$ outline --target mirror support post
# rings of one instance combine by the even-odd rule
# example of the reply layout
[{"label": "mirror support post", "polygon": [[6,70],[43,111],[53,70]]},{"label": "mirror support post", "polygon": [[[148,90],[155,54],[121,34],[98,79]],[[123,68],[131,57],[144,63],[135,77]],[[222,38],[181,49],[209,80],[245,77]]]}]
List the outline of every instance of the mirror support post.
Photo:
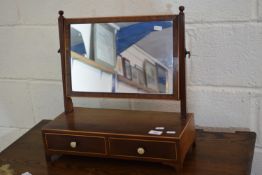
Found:
[{"label": "mirror support post", "polygon": [[187,113],[186,92],[186,68],[185,49],[185,29],[184,12],[184,6],[180,6],[179,9],[180,12],[178,18],[178,29],[179,35],[178,33],[179,41],[179,51],[178,49],[179,55],[179,64],[180,72],[179,76],[180,80],[179,81],[179,92],[181,110],[180,110],[182,118],[185,119],[186,119]]},{"label": "mirror support post", "polygon": [[65,113],[69,113],[73,111],[73,105],[71,97],[67,97],[66,92],[66,82],[65,71],[66,63],[65,50],[64,33],[65,32],[64,27],[64,15],[63,17],[64,12],[63,11],[59,11],[59,19],[58,17],[59,31],[60,47],[59,52],[60,50],[61,60],[61,67],[62,73],[63,89],[64,103]]}]

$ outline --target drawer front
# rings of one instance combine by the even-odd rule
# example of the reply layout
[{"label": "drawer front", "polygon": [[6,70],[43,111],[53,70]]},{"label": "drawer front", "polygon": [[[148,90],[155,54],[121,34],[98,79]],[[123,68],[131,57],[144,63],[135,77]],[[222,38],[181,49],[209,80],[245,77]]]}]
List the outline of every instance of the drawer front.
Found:
[{"label": "drawer front", "polygon": [[45,134],[46,143],[49,150],[60,151],[72,152],[85,153],[102,154],[106,154],[105,138],[101,137],[85,136],[73,135],[53,134]]},{"label": "drawer front", "polygon": [[136,157],[160,159],[169,159],[176,160],[177,155],[176,154],[176,142],[162,141],[143,140],[133,139],[112,138],[109,138],[109,140],[110,152],[112,156],[117,156]]}]

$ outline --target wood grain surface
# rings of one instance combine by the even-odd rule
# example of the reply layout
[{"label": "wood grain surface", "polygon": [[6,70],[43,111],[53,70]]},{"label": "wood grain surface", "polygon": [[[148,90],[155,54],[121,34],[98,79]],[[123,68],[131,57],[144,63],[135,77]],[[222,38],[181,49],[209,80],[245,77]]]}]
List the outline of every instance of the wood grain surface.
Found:
[{"label": "wood grain surface", "polygon": [[[46,162],[41,132],[41,128],[50,121],[44,120],[37,125],[1,153],[0,154],[0,165],[7,164],[18,174],[28,171],[34,175],[116,175],[175,175],[176,173],[173,167],[163,165],[158,163],[154,163],[135,161],[83,157],[75,156],[63,156],[59,158],[51,163]],[[256,135],[252,132],[221,133],[211,132],[204,132],[198,129],[197,132],[196,147],[192,150],[191,154],[188,154],[184,162],[183,175],[246,175],[250,174]]]}]

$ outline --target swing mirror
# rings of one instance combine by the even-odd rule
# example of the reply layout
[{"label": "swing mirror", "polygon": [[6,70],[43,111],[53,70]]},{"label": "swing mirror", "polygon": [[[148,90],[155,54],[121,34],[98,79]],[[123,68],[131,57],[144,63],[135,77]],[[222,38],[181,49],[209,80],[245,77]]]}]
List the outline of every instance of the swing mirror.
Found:
[{"label": "swing mirror", "polygon": [[109,97],[130,98],[135,98],[178,99],[178,59],[177,50],[178,42],[175,16],[161,16],[153,17],[137,17],[133,19],[128,17],[114,18],[65,19],[66,25],[65,36],[66,40],[66,52],[67,78],[67,96],[73,96]]}]

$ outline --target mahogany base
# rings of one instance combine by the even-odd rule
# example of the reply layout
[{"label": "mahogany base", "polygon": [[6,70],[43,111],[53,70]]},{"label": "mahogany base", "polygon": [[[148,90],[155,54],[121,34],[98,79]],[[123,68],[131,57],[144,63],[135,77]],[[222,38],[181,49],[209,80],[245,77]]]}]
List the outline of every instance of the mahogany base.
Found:
[{"label": "mahogany base", "polygon": [[[99,109],[74,108],[73,112],[67,114],[65,113],[60,114],[56,119],[52,121],[42,128],[42,132],[47,160],[50,161],[52,155],[60,155],[64,154],[69,155],[73,155],[111,158],[157,162],[173,166],[178,172],[182,169],[184,160],[186,155],[193,146],[195,142],[196,132],[195,130],[193,114],[188,114],[186,119],[181,118],[180,113],[168,112],[137,111],[125,110]],[[163,134],[161,135],[152,135],[148,134],[149,131],[155,129],[155,127],[164,127]],[[169,134],[165,131],[175,131],[175,134]]]}]

